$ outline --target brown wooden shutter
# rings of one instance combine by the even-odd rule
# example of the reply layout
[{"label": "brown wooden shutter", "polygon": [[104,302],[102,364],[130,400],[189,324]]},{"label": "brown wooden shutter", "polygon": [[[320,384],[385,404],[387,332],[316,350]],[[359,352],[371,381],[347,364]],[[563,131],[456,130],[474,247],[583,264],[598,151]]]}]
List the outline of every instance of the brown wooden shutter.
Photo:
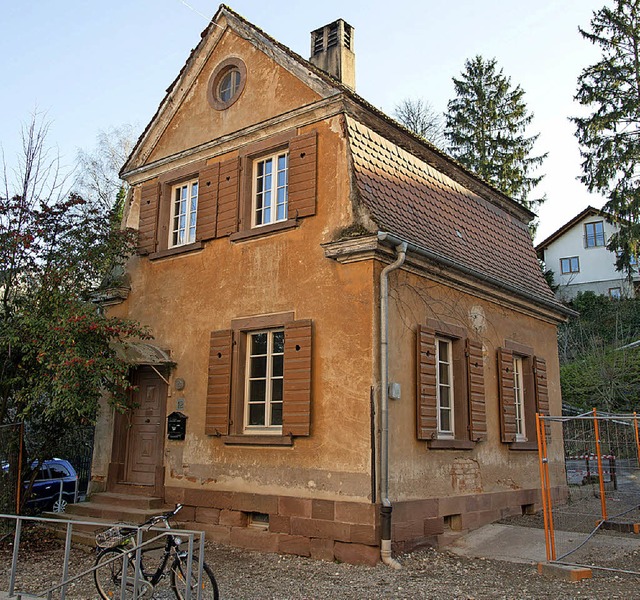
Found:
[{"label": "brown wooden shutter", "polygon": [[205,435],[227,435],[229,431],[229,419],[231,384],[232,330],[223,330],[211,332],[208,376],[208,384],[205,425]]},{"label": "brown wooden shutter", "polygon": [[283,417],[283,435],[308,436],[310,432],[311,410],[311,379],[312,357],[312,320],[302,320],[289,323],[285,328],[284,377]]},{"label": "brown wooden shutter", "polygon": [[219,177],[220,164],[216,163],[202,169],[199,174],[198,195],[197,220],[196,238],[198,241],[211,239],[216,237],[217,209]]},{"label": "brown wooden shutter", "polygon": [[437,400],[436,377],[436,349],[435,330],[418,324],[417,333],[417,406],[416,411],[417,438],[421,440],[431,440],[437,435]]},{"label": "brown wooden shutter", "polygon": [[[547,373],[546,362],[544,359],[537,357],[533,357],[533,364],[535,392],[536,410],[539,414],[548,416],[550,414],[549,409],[549,403],[547,379]],[[550,432],[550,424],[547,420],[545,423],[546,435],[549,436]]]},{"label": "brown wooden shutter", "polygon": [[290,219],[314,215],[316,211],[316,183],[317,143],[317,133],[313,132],[295,137],[291,141],[289,145],[288,186],[288,215]]},{"label": "brown wooden shutter", "polygon": [[469,395],[469,425],[470,439],[473,441],[482,441],[487,439],[487,430],[485,400],[483,350],[482,342],[474,340],[467,339],[466,348],[468,385]]},{"label": "brown wooden shutter", "polygon": [[239,158],[234,158],[221,163],[219,167],[218,202],[216,233],[216,237],[222,237],[235,233],[238,229],[238,202],[239,192],[238,188],[239,178]]},{"label": "brown wooden shutter", "polygon": [[160,191],[160,184],[155,182],[142,185],[141,192],[138,234],[138,247],[140,254],[148,254],[156,251],[157,227],[157,219]]},{"label": "brown wooden shutter", "polygon": [[499,387],[500,410],[501,438],[503,442],[515,442],[516,438],[516,416],[513,367],[513,352],[504,348],[498,348],[498,355]]}]

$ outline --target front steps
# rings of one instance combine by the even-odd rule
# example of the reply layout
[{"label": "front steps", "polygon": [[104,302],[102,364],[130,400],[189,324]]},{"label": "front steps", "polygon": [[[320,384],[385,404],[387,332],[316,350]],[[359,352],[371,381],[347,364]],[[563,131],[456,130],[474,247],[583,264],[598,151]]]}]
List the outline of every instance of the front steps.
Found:
[{"label": "front steps", "polygon": [[[91,501],[67,505],[66,512],[62,513],[46,513],[42,516],[55,519],[64,519],[81,522],[86,521],[99,523],[99,525],[74,524],[72,538],[73,542],[87,546],[95,547],[95,534],[107,528],[115,523],[124,523],[138,525],[155,515],[169,509],[164,506],[162,499],[135,494],[128,494],[113,492],[104,492],[91,495]],[[62,523],[58,526],[53,526],[58,536],[64,538],[66,534],[66,528]]]}]

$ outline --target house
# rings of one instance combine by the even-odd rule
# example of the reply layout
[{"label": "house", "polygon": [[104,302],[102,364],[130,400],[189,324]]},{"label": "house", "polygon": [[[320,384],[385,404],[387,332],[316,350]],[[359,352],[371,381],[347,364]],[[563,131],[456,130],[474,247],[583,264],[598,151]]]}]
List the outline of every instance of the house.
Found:
[{"label": "house", "polygon": [[555,283],[559,286],[557,291],[558,297],[564,300],[570,300],[580,292],[591,291],[600,295],[606,295],[612,298],[635,297],[640,278],[636,269],[630,281],[624,273],[616,270],[616,255],[606,247],[611,235],[617,232],[617,226],[607,221],[606,216],[602,211],[589,206],[536,246],[536,251],[548,270],[553,271]]},{"label": "house", "polygon": [[[223,5],[207,28],[121,170],[132,191],[124,220],[139,231],[139,252],[128,264],[129,292],[111,305],[111,314],[133,318],[151,328],[154,343],[129,347],[138,408],[124,416],[105,408],[98,423],[93,466],[93,502],[108,503],[111,493],[152,495],[167,503],[182,502],[191,525],[220,541],[251,548],[353,562],[393,562],[390,552],[443,543],[462,531],[540,506],[535,412],[561,411],[556,327],[569,314],[545,283],[527,230],[533,214],[469,172],[432,145],[406,130],[355,94],[354,29],[341,19],[311,33],[311,60],[305,60]],[[561,430],[550,429],[556,494],[565,489]]]}]

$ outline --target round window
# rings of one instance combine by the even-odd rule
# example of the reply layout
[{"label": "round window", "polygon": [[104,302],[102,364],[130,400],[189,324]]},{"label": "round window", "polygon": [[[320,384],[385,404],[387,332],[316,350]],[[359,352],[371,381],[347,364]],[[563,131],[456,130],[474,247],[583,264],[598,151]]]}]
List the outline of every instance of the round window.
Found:
[{"label": "round window", "polygon": [[238,58],[230,58],[219,64],[211,75],[208,88],[208,99],[211,106],[217,110],[224,110],[233,104],[239,97],[243,91],[246,79],[246,68],[243,62]]},{"label": "round window", "polygon": [[240,73],[236,68],[232,68],[223,75],[218,88],[218,99],[223,102],[226,103],[230,101],[236,93],[240,85],[240,80],[241,78]]}]

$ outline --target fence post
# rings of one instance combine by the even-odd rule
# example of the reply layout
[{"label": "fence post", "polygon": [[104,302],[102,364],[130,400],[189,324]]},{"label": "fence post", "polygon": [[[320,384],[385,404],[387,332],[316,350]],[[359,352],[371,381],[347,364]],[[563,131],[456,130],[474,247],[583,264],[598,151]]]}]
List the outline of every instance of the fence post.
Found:
[{"label": "fence post", "polygon": [[634,426],[636,443],[637,455],[638,466],[640,467],[640,439],[638,425],[638,421],[636,412],[633,413],[634,417]]},{"label": "fence post", "polygon": [[597,458],[599,485],[601,500],[601,512],[603,521],[607,521],[607,515],[606,496],[604,482],[604,476],[602,462],[602,455],[600,441],[599,427],[597,415],[597,410],[594,406],[593,410],[594,428]]},{"label": "fence post", "polygon": [[539,413],[536,413],[536,430],[538,445],[541,492],[543,507],[543,516],[545,532],[545,541],[547,561],[555,560],[555,541],[553,529],[553,521],[551,501],[547,451],[546,446],[545,424],[542,421]]},{"label": "fence post", "polygon": [[24,422],[20,422],[19,437],[18,460],[18,474],[16,488],[16,515],[20,515],[22,488],[22,469],[23,453],[24,431]]}]

